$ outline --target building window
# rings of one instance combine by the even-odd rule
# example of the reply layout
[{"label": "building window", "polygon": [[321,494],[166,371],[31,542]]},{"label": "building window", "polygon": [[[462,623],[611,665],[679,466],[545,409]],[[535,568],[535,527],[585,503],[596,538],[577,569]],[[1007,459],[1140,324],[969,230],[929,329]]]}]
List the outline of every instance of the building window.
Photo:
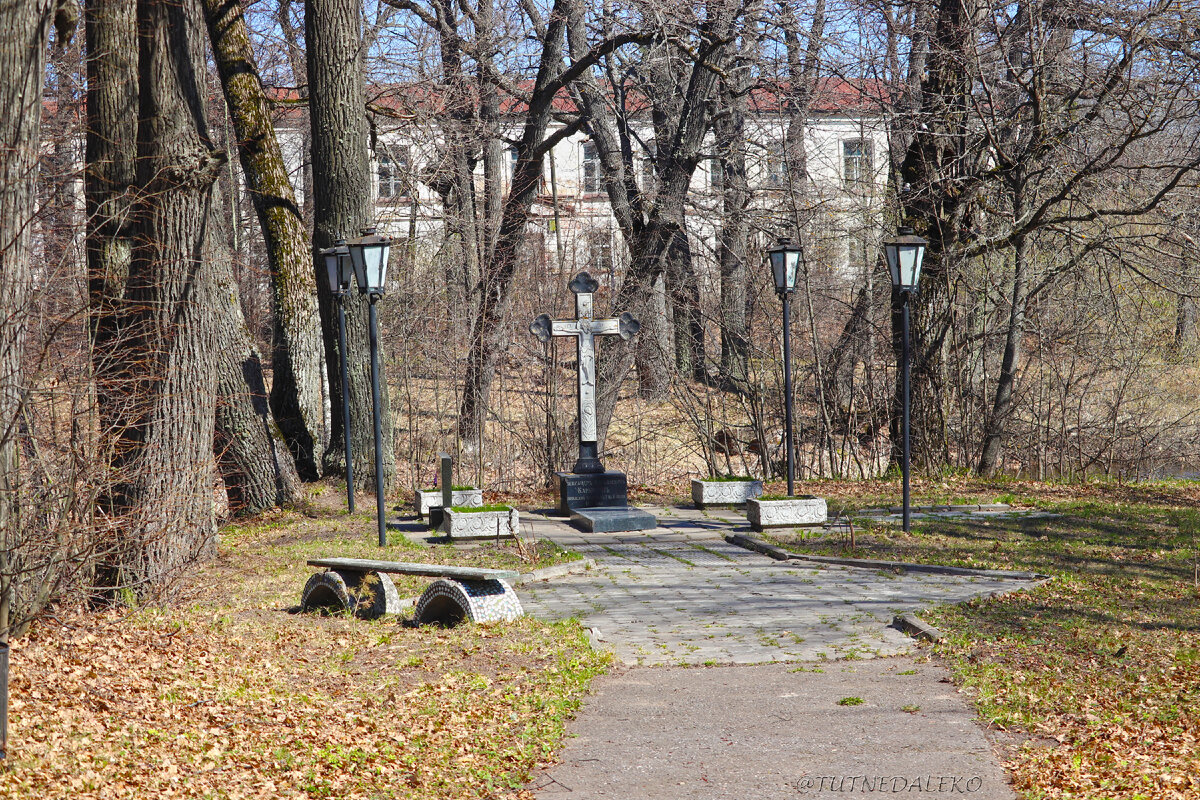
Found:
[{"label": "building window", "polygon": [[389,148],[387,152],[382,152],[378,154],[377,176],[378,196],[380,200],[408,199],[408,187],[409,160],[407,148]]},{"label": "building window", "polygon": [[844,181],[847,188],[862,193],[868,193],[874,185],[874,177],[872,141],[865,139],[844,140],[843,147]]},{"label": "building window", "polygon": [[776,142],[769,145],[764,153],[762,162],[763,174],[762,186],[767,189],[780,189],[786,187],[787,172],[783,142]]},{"label": "building window", "polygon": [[601,192],[603,186],[600,161],[597,149],[594,143],[586,142],[582,148],[582,193],[587,194],[597,194]]}]

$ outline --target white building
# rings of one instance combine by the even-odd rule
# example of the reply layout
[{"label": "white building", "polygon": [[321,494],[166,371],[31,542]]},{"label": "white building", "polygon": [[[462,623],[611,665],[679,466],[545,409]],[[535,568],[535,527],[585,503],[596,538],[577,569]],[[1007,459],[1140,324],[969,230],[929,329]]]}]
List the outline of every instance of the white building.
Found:
[{"label": "white building", "polygon": [[[810,189],[802,204],[812,213],[811,239],[820,248],[815,257],[847,280],[863,273],[879,248],[880,215],[887,178],[887,125],[878,98],[841,79],[826,79],[815,96],[804,138]],[[564,272],[585,268],[600,273],[617,268],[625,254],[623,243],[607,201],[597,151],[586,134],[578,131],[555,144],[543,167],[543,185],[533,208],[536,229],[544,235],[545,257],[551,265],[561,258]],[[417,251],[436,248],[442,237],[445,219],[440,196],[421,180],[438,161],[441,136],[436,115],[414,114],[377,131],[371,155],[374,199],[380,224],[392,237],[415,237]],[[773,95],[764,92],[753,95],[747,122],[747,165],[753,208],[762,213],[761,242],[765,245],[773,236],[768,218],[788,205],[785,196],[787,166],[783,159],[786,119]],[[704,160],[692,178],[686,225],[693,240],[693,254],[701,260],[714,252],[721,200],[721,171],[717,159]],[[279,132],[285,154],[298,176],[302,156],[301,133],[284,125]],[[638,184],[644,189],[653,182],[652,154],[644,151],[638,155]],[[516,150],[510,149],[504,165],[505,181],[511,176]],[[648,119],[640,140],[653,141]],[[483,168],[476,166],[477,189],[482,190]],[[518,137],[521,120],[514,118],[511,139]],[[551,123],[550,135],[562,124]]]}]

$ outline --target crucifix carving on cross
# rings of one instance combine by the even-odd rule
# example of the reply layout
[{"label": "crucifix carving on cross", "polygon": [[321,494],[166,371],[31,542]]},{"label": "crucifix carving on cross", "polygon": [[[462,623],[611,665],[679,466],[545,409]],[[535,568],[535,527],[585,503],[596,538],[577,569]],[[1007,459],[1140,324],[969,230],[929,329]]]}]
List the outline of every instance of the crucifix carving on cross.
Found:
[{"label": "crucifix carving on cross", "polygon": [[577,349],[578,379],[577,395],[579,427],[579,455],[572,472],[581,474],[605,472],[598,456],[595,399],[596,395],[596,361],[595,336],[618,335],[626,341],[640,330],[640,322],[627,311],[616,318],[595,320],[593,309],[593,295],[600,285],[586,270],[575,276],[568,286],[576,294],[576,320],[553,320],[546,314],[539,315],[530,326],[530,330],[542,343],[549,343],[554,336],[575,336]]}]

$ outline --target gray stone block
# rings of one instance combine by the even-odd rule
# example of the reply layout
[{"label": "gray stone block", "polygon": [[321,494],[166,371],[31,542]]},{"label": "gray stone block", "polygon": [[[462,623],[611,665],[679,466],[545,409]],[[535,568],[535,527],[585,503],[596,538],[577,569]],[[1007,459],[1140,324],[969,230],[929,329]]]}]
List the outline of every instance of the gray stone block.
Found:
[{"label": "gray stone block", "polygon": [[781,500],[762,500],[754,497],[747,502],[747,517],[754,530],[761,530],[767,527],[776,527],[818,525],[824,524],[828,519],[827,505],[825,499],[812,496],[800,496]]},{"label": "gray stone block", "polygon": [[[428,491],[416,491],[414,495],[414,508],[420,516],[425,517],[432,508],[440,508],[442,504],[442,493],[440,489]],[[452,491],[452,504],[456,506],[478,507],[483,505],[482,489],[473,488],[472,489]]]},{"label": "gray stone block", "polygon": [[707,481],[699,479],[691,479],[691,495],[694,502],[701,507],[716,504],[744,504],[750,499],[760,496],[763,491],[763,482],[758,480],[742,481]]},{"label": "gray stone block", "polygon": [[636,508],[626,507],[593,507],[573,509],[571,516],[572,523],[586,531],[600,533],[645,530],[657,528],[657,519],[649,513]]},{"label": "gray stone block", "polygon": [[452,509],[444,509],[444,524],[441,530],[451,538],[467,537],[484,538],[515,538],[519,530],[519,513],[514,507],[499,511],[456,511]]}]

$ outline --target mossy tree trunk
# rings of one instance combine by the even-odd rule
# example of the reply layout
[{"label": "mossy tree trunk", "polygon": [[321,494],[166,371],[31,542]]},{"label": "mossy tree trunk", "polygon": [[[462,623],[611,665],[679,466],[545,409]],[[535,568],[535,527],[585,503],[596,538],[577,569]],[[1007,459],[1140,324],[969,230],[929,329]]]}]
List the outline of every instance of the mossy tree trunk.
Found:
[{"label": "mossy tree trunk", "polygon": [[326,441],[321,383],[323,375],[314,280],[325,277],[314,273],[302,212],[299,208],[272,122],[271,111],[261,83],[241,5],[235,0],[203,0],[212,48],[238,144],[238,154],[263,235],[272,281],[273,332],[270,407],[302,478],[313,481],[319,477],[318,459]]}]

